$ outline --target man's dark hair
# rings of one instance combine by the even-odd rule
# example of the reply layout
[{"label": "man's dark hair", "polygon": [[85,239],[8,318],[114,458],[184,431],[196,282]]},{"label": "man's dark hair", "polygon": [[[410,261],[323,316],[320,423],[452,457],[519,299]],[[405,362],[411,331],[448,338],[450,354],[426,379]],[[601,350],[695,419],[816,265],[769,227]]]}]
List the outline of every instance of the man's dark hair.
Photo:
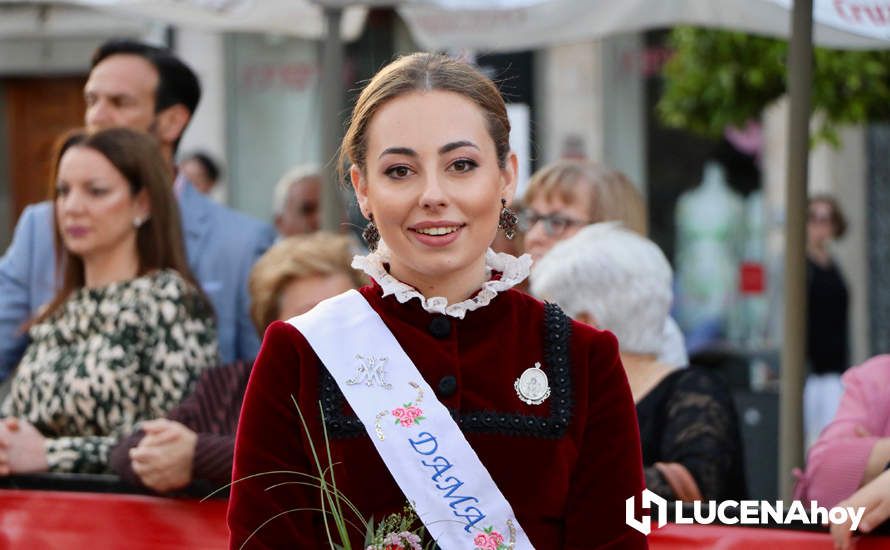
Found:
[{"label": "man's dark hair", "polygon": [[[155,114],[177,104],[182,104],[192,116],[199,102],[201,94],[201,87],[197,76],[192,69],[167,49],[145,44],[131,39],[121,38],[115,38],[104,43],[94,52],[91,62],[91,70],[108,57],[115,55],[136,55],[145,59],[153,65],[158,73],[158,84],[155,94]],[[178,147],[178,138],[173,148]]]},{"label": "man's dark hair", "polygon": [[182,162],[190,160],[194,160],[200,163],[208,177],[214,182],[218,181],[221,176],[221,169],[217,162],[212,159],[209,154],[202,151],[194,151],[183,158]]}]

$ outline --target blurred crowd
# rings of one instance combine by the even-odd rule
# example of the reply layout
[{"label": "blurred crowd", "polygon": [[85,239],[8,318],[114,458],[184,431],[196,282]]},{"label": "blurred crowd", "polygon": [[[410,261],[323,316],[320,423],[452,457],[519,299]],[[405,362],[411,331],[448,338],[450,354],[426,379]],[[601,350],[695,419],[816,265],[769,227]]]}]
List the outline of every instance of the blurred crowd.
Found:
[{"label": "blurred crowd", "polygon": [[[244,392],[266,326],[305,312],[322,300],[368,283],[350,264],[363,245],[348,231],[340,236],[319,231],[322,178],[318,166],[296,166],[283,174],[273,193],[274,224],[254,219],[211,200],[224,173],[220,162],[204,151],[177,156],[178,143],[200,101],[201,89],[195,73],[169,51],[129,40],[114,40],[96,50],[85,90],[84,126],[61,137],[55,155],[51,200],[25,208],[0,264],[0,381],[4,381],[0,428],[0,475],[46,472],[116,473],[126,482],[161,493],[176,492],[201,479],[222,487],[230,481],[235,433]],[[741,499],[747,495],[740,425],[728,384],[712,370],[690,364],[682,332],[672,316],[674,274],[665,254],[648,238],[646,201],[626,175],[596,162],[565,158],[538,169],[517,205],[520,239],[495,241],[496,251],[531,255],[534,261],[528,293],[561,306],[569,316],[615,334],[638,415],[647,487],[670,500]],[[848,371],[847,288],[827,244],[844,233],[845,222],[836,201],[824,196],[811,199],[808,223],[809,375],[805,396],[808,439],[813,443],[805,471],[799,472],[798,495],[831,506],[845,499],[890,499],[890,399],[890,359],[882,355]]]}]

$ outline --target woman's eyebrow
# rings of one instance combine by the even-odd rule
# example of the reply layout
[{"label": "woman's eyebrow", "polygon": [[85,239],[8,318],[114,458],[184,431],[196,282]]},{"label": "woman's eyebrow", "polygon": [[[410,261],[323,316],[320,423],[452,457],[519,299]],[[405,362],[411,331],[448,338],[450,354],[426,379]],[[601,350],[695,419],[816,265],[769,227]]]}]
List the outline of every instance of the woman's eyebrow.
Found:
[{"label": "woman's eyebrow", "polygon": [[[476,144],[467,140],[462,140],[448,143],[439,148],[438,153],[441,155],[446,154],[456,149],[463,147],[471,147],[480,150]],[[378,159],[386,155],[403,155],[413,157],[418,156],[416,151],[408,147],[388,147],[379,155]]]},{"label": "woman's eyebrow", "polygon": [[460,141],[452,142],[442,146],[439,150],[439,155],[445,154],[459,148],[464,147],[471,147],[479,150],[479,147],[471,141],[463,140]]},{"label": "woman's eyebrow", "polygon": [[416,158],[417,154],[416,151],[410,148],[406,147],[391,147],[386,149],[379,155],[378,159],[390,154],[411,156]]}]

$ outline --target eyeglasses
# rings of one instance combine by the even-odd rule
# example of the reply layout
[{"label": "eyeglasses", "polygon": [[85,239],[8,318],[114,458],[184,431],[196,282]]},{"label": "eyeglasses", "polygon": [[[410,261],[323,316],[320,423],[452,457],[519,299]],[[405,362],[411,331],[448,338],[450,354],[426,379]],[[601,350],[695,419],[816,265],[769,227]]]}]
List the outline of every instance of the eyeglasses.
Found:
[{"label": "eyeglasses", "polygon": [[588,225],[589,222],[572,218],[558,214],[549,214],[545,215],[539,214],[532,210],[528,209],[521,212],[519,218],[519,226],[522,231],[527,232],[539,222],[543,222],[543,227],[546,234],[551,237],[559,236],[570,227]]},{"label": "eyeglasses", "polygon": [[813,223],[827,224],[833,222],[831,214],[816,212],[808,212],[808,222]]}]

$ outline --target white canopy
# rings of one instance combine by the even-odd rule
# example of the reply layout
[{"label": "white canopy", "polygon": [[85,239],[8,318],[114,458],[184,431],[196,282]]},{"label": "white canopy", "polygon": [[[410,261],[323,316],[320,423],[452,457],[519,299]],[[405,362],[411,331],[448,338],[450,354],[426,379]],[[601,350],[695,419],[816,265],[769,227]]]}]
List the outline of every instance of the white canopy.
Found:
[{"label": "white canopy", "polygon": [[[402,3],[398,10],[421,47],[428,50],[463,48],[492,52],[500,52],[531,49],[554,44],[586,41],[617,33],[680,25],[692,25],[721,28],[787,38],[790,32],[791,0],[596,0],[426,0]],[[814,0],[814,42],[819,45],[844,49],[873,49],[890,47],[890,5],[867,0]]]},{"label": "white canopy", "polygon": [[[110,14],[142,18],[198,28],[230,31],[278,33],[316,39],[324,38],[325,24],[322,6],[344,7],[340,36],[346,41],[355,40],[362,30],[369,6],[396,6],[421,48],[429,50],[471,49],[492,52],[527,50],[555,44],[586,41],[612,34],[685,24],[730,29],[777,37],[789,37],[791,0],[370,0],[64,0],[60,2],[41,0],[0,0],[0,5],[56,6],[64,4],[96,8]],[[890,7],[885,3],[868,0],[814,0],[814,40],[817,45],[847,49],[890,48]],[[56,18],[51,9],[45,13],[47,29]]]},{"label": "white canopy", "polygon": [[[117,16],[151,20],[200,29],[227,31],[278,33],[319,40],[325,37],[326,27],[322,6],[310,0],[66,0],[51,2],[44,0],[0,0],[0,9],[5,4],[28,6],[35,8],[53,7],[42,15],[44,28],[51,28],[55,24],[70,24],[72,12],[64,9],[64,4],[93,8]],[[344,2],[328,1],[333,5],[356,4],[345,9],[341,24],[341,37],[347,41],[355,40],[363,30],[368,5],[373,5],[373,1],[361,2]],[[0,29],[7,26],[0,22]]]}]

